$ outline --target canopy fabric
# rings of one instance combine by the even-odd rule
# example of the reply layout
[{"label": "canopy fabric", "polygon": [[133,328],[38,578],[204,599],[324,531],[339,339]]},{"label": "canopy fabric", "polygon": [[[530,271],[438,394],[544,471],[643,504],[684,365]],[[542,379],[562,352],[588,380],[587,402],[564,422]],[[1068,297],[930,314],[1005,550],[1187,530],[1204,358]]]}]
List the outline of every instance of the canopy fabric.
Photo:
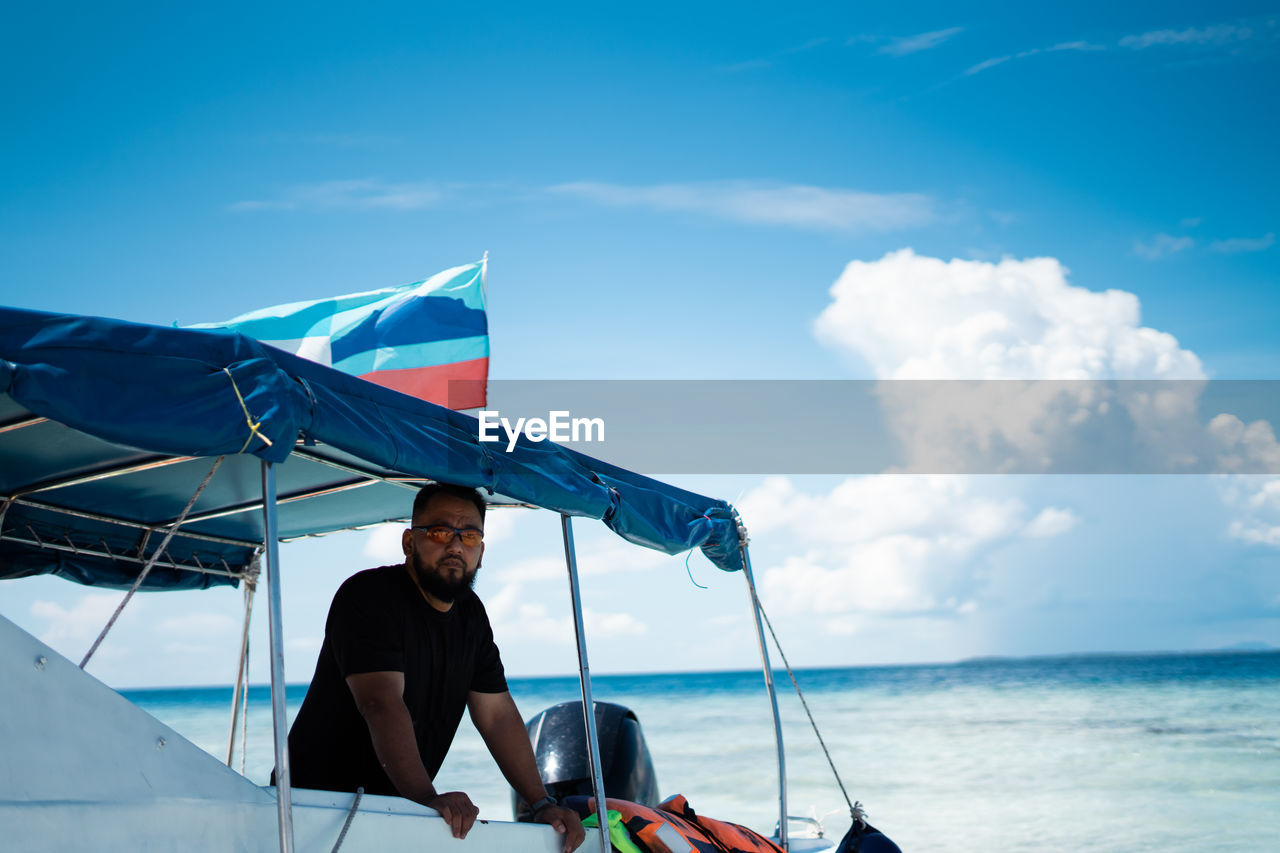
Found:
[{"label": "canopy fabric", "polygon": [[405,518],[414,490],[425,480],[444,480],[485,489],[496,500],[530,504],[573,516],[599,519],[629,542],[674,554],[698,546],[715,565],[727,571],[742,569],[737,514],[729,504],[685,491],[550,443],[480,444],[475,418],[384,388],[232,332],[161,327],[0,307],[0,579],[50,572],[83,583],[117,587],[130,584],[218,456],[227,457],[142,587],[148,589],[192,588],[236,581],[253,564],[263,536],[259,459],[278,463],[279,535],[285,540]]}]

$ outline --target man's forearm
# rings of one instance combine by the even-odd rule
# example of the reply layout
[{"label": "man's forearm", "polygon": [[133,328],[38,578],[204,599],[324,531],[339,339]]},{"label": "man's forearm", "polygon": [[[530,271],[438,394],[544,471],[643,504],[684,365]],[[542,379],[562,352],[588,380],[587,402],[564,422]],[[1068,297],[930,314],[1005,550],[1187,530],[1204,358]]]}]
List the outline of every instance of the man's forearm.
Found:
[{"label": "man's forearm", "polygon": [[418,749],[410,715],[401,701],[398,708],[394,703],[384,703],[361,710],[369,730],[375,753],[384,771],[401,796],[426,805],[438,795],[433,783],[422,762]]},{"label": "man's forearm", "polygon": [[526,802],[533,803],[545,796],[547,792],[543,784],[523,721],[515,705],[511,703],[508,708],[503,708],[485,720],[476,720],[478,729],[501,771],[511,786]]},{"label": "man's forearm", "polygon": [[[523,721],[515,704],[509,693],[487,694],[473,692],[468,700],[472,719],[503,774],[519,795],[532,804],[543,798],[547,793],[541,779],[531,745]],[[578,815],[571,810],[555,806],[546,806],[533,816],[534,821],[548,824],[564,836],[563,853],[571,853],[584,841],[584,831]]]}]

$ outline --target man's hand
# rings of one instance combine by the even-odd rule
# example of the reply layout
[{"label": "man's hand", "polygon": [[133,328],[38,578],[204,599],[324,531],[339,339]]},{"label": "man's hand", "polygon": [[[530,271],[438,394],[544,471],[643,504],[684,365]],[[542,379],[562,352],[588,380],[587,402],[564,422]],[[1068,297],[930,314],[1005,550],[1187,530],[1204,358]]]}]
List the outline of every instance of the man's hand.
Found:
[{"label": "man's hand", "polygon": [[534,822],[550,825],[558,832],[565,834],[564,853],[570,853],[583,843],[585,836],[585,830],[577,813],[570,809],[558,806],[547,805],[534,814],[533,818]]},{"label": "man's hand", "polygon": [[440,813],[451,830],[454,837],[460,839],[465,838],[472,826],[478,814],[478,809],[465,793],[456,791],[440,794],[425,804]]},{"label": "man's hand", "polygon": [[[540,776],[527,731],[516,705],[508,692],[493,694],[471,691],[468,704],[472,720],[509,783],[529,803],[535,803],[542,799],[547,793]],[[569,809],[548,805],[539,810],[533,817],[534,822],[550,825],[558,832],[565,835],[564,852],[572,853],[585,839],[585,831],[577,814]]]}]

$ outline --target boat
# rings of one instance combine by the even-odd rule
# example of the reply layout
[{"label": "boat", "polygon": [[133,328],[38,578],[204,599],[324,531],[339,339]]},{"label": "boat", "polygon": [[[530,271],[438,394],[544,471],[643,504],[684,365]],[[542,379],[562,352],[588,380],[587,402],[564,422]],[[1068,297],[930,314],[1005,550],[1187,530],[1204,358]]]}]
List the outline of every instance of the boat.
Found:
[{"label": "boat", "polygon": [[[263,581],[267,595],[277,787],[255,784],[84,672],[85,668],[0,617],[0,678],[7,687],[0,720],[0,832],[8,849],[51,851],[97,849],[220,851],[367,850],[423,849],[455,842],[435,811],[401,798],[294,789],[289,782],[286,736],[278,543],[404,519],[411,492],[429,480],[445,480],[482,489],[490,501],[546,509],[561,516],[580,663],[582,708],[594,708],[573,542],[573,519],[597,520],[634,545],[677,554],[697,547],[719,569],[742,574],[750,591],[778,746],[779,844],[788,848],[785,766],[769,657],[761,627],[745,527],[733,507],[554,444],[521,438],[511,447],[479,442],[475,418],[390,390],[227,331],[159,327],[103,318],[0,308],[0,579],[50,573],[83,584],[130,591],[183,590]],[[549,826],[480,820],[463,843],[472,851],[558,851],[562,840]],[[582,714],[591,759],[593,794],[604,793],[595,714]],[[582,850],[609,849],[604,827],[589,836]],[[826,842],[791,849],[831,849]]]}]

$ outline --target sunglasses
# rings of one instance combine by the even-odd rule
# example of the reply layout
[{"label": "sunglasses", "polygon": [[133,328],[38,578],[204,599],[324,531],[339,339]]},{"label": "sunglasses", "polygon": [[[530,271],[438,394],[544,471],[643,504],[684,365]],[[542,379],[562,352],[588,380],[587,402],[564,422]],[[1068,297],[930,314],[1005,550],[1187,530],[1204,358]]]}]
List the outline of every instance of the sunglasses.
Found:
[{"label": "sunglasses", "polygon": [[413,526],[409,529],[424,532],[431,541],[437,544],[444,545],[450,544],[456,535],[465,547],[477,547],[483,540],[483,530],[474,527],[462,528],[457,528],[447,525],[430,525],[428,526]]}]

